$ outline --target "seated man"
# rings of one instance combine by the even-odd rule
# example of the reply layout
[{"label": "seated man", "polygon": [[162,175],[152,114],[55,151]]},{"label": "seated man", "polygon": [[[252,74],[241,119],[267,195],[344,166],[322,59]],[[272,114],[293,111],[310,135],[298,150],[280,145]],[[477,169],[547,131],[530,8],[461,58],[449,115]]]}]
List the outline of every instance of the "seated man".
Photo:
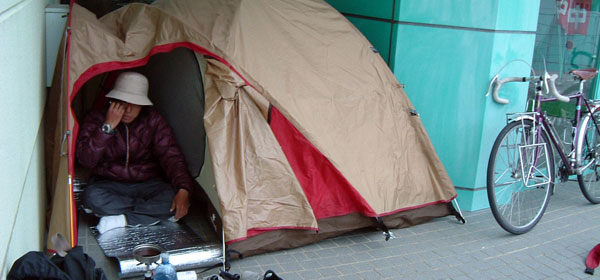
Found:
[{"label": "seated man", "polygon": [[77,145],[77,158],[81,165],[92,170],[92,177],[83,194],[83,204],[101,218],[97,228],[101,234],[110,229],[127,225],[146,225],[170,218],[179,219],[187,214],[189,206],[189,197],[196,183],[189,173],[185,160],[176,142],[173,132],[164,118],[151,107],[152,103],[147,97],[148,81],[141,73],[125,72],[118,76],[114,89],[105,96],[111,100],[108,107],[101,111],[92,111],[86,117],[80,129]]}]

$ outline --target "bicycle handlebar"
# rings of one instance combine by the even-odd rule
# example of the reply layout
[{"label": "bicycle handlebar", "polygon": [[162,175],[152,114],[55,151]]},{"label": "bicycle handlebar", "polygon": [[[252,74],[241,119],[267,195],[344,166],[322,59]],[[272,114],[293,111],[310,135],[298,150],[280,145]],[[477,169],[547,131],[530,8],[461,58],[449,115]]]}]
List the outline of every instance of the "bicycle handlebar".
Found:
[{"label": "bicycle handlebar", "polygon": [[[496,83],[496,87],[494,88],[492,96],[494,100],[498,103],[503,104],[508,104],[510,101],[507,99],[499,97],[498,92],[500,88],[504,83],[511,82],[516,82],[518,81],[523,82],[527,81],[527,77],[507,77],[509,78],[504,78],[498,81],[496,77],[495,79]],[[494,86],[491,83],[490,87]]]},{"label": "bicycle handlebar", "polygon": [[510,100],[503,98],[499,97],[498,92],[502,85],[509,82],[524,82],[541,79],[544,83],[546,91],[552,94],[558,101],[565,102],[569,102],[569,97],[561,95],[557,89],[555,84],[555,80],[559,77],[556,74],[550,75],[546,72],[543,76],[519,77],[509,77],[498,80],[497,76],[494,77],[490,83],[486,97],[490,92],[493,86],[492,96],[495,102],[502,104],[509,104]]},{"label": "bicycle handlebar", "polygon": [[[547,85],[548,90],[552,93],[552,95],[556,97],[558,101],[565,102],[569,102],[569,97],[561,95],[558,91],[555,84],[555,80],[558,78],[558,74],[549,75],[546,72],[545,77],[546,75],[545,82]],[[548,84],[548,80],[550,81]]]}]

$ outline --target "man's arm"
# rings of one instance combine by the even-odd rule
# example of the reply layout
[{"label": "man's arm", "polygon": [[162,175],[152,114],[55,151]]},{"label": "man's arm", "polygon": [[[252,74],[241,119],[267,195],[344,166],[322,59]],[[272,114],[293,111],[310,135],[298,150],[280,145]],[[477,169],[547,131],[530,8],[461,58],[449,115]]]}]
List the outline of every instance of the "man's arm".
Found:
[{"label": "man's arm", "polygon": [[77,158],[80,164],[85,167],[91,169],[97,166],[98,163],[102,160],[106,150],[110,145],[110,139],[112,136],[101,131],[101,127],[104,122],[104,118],[100,112],[93,111],[85,119],[79,131],[79,135],[77,141]]},{"label": "man's arm", "polygon": [[175,218],[178,219],[186,215],[189,207],[189,197],[192,192],[195,185],[195,181],[190,174],[186,164],[185,159],[178,146],[174,135],[170,127],[164,118],[156,112],[156,130],[154,136],[154,152],[158,159],[163,170],[169,179],[171,184],[178,190],[172,204],[171,211],[176,210]]}]

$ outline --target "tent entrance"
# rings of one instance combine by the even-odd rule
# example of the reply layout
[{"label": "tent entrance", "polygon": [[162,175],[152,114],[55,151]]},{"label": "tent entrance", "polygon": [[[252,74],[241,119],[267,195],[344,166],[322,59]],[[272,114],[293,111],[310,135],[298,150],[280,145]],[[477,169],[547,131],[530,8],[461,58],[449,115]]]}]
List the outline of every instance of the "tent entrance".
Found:
[{"label": "tent entrance", "polygon": [[[143,74],[150,80],[149,96],[154,104],[154,108],[162,114],[172,128],[191,174],[202,187],[193,193],[190,213],[179,225],[173,226],[158,225],[143,229],[123,229],[110,231],[101,235],[87,226],[94,226],[98,219],[94,217],[84,216],[80,220],[85,226],[78,226],[80,238],[95,238],[106,256],[117,258],[121,277],[135,276],[143,272],[133,258],[132,252],[126,250],[142,243],[157,244],[166,249],[175,251],[170,261],[179,269],[189,269],[214,265],[222,262],[221,220],[218,210],[218,203],[209,155],[205,153],[206,145],[206,135],[203,122],[204,104],[204,93],[202,68],[205,63],[204,57],[186,48],[177,48],[170,52],[157,54],[151,57],[146,65],[131,69],[124,69],[101,74],[94,77],[85,83],[72,102],[71,107],[80,124],[90,110],[105,108],[106,104],[105,96],[113,86],[116,76],[123,71],[135,71]],[[90,171],[76,164],[74,179],[75,197],[79,204],[78,198],[90,175]],[[202,254],[203,258],[190,257]],[[119,248],[113,248],[117,241]],[[82,215],[88,215],[81,211],[77,212]]]}]

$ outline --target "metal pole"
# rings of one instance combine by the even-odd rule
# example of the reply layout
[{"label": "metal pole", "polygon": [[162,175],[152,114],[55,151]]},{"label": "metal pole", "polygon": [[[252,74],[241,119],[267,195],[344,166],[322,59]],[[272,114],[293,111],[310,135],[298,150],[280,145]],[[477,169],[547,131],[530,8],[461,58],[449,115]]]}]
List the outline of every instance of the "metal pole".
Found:
[{"label": "metal pole", "polygon": [[226,254],[225,243],[225,239],[224,226],[222,226],[222,244],[223,262],[223,271],[226,271]]},{"label": "metal pole", "polygon": [[452,200],[452,202],[458,212],[463,219],[465,224],[466,224],[467,221],[464,216],[462,212],[456,199],[456,198]]}]

